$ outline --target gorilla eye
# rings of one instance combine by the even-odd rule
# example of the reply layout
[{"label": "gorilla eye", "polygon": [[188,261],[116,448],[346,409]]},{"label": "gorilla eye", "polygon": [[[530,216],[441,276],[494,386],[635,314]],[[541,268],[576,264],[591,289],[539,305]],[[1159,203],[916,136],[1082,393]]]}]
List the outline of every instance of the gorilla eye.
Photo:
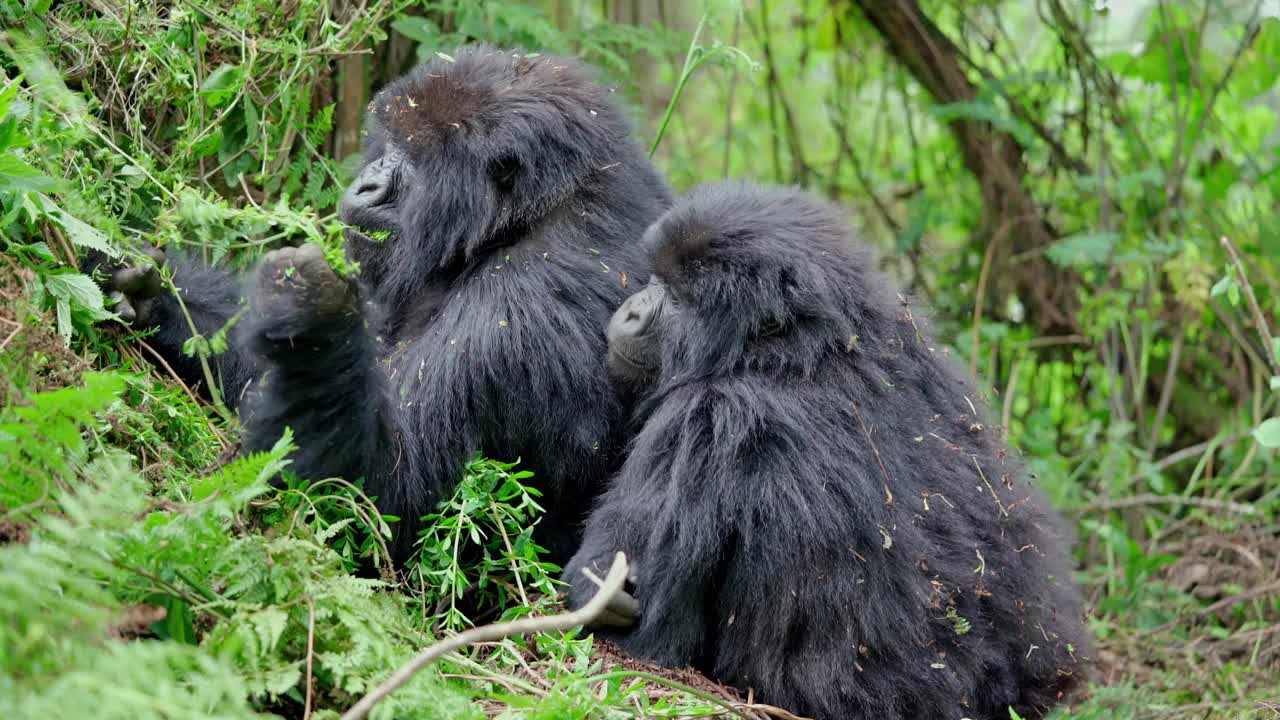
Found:
[{"label": "gorilla eye", "polygon": [[514,186],[516,177],[520,169],[520,164],[516,156],[506,155],[490,162],[489,173],[494,182],[503,190],[509,190]]},{"label": "gorilla eye", "polygon": [[779,333],[783,330],[784,324],[780,318],[774,317],[768,317],[761,325],[759,332],[760,337],[768,337]]}]

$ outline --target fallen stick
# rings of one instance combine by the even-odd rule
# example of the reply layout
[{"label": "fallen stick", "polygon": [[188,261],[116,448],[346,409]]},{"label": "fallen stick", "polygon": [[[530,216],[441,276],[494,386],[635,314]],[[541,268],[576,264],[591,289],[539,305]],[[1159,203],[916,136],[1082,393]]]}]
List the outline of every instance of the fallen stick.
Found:
[{"label": "fallen stick", "polygon": [[341,720],[363,720],[376,704],[407,683],[416,673],[439,657],[472,644],[496,641],[518,635],[546,632],[564,631],[593,622],[600,615],[614,595],[622,588],[627,577],[628,567],[624,553],[618,552],[602,585],[589,602],[578,610],[560,614],[491,624],[471,629],[427,647],[398,669],[386,680],[367,694],[341,716]]}]

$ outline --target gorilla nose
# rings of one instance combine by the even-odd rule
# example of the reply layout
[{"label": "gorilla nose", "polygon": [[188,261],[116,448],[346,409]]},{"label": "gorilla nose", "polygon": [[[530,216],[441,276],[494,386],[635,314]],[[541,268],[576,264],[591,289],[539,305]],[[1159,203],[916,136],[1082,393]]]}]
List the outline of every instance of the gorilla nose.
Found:
[{"label": "gorilla nose", "polygon": [[355,189],[355,194],[363,200],[371,204],[379,204],[381,200],[385,197],[387,190],[387,184],[383,182],[381,177],[374,179],[363,179],[356,184]]},{"label": "gorilla nose", "polygon": [[344,194],[343,205],[351,209],[366,209],[386,204],[390,197],[393,184],[391,174],[387,169],[379,167],[371,167],[361,174]]},{"label": "gorilla nose", "polygon": [[614,315],[610,324],[610,334],[617,336],[629,336],[633,337],[642,335],[648,331],[656,318],[663,295],[653,287],[649,287],[627,299],[619,308]]},{"label": "gorilla nose", "polygon": [[363,168],[344,194],[341,203],[342,214],[348,218],[352,212],[364,211],[391,205],[394,201],[400,161],[399,156],[387,155]]},{"label": "gorilla nose", "polygon": [[636,335],[643,334],[648,328],[652,322],[654,314],[647,307],[643,308],[631,307],[633,308],[626,308],[618,320],[619,329],[629,334]]}]

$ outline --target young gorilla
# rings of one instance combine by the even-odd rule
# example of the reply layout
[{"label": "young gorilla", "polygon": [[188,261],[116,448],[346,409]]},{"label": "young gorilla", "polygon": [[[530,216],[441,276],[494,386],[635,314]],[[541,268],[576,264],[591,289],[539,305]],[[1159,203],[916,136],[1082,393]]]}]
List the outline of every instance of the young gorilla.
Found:
[{"label": "young gorilla", "polygon": [[692,665],[721,682],[754,690],[758,699],[804,716],[827,719],[1008,718],[1010,705],[1024,717],[1037,717],[1077,683],[1087,643],[1060,524],[975,411],[976,396],[860,248],[837,210],[797,191],[726,184],[697,189],[655,224],[645,238],[656,258],[650,285],[620,306],[609,327],[609,366],[618,383],[646,390],[636,413],[641,427],[622,469],[589,519],[583,545],[566,569],[571,605],[579,607],[592,597],[616,550],[631,559],[633,590],[598,624],[635,627],[603,629],[630,652],[672,666]]},{"label": "young gorilla", "polygon": [[[410,555],[421,515],[429,513],[460,477],[464,462],[475,451],[522,461],[543,492],[547,510],[537,536],[561,562],[573,551],[589,502],[619,463],[625,417],[606,376],[603,326],[627,294],[628,277],[644,280],[650,268],[638,241],[646,227],[670,204],[670,191],[631,137],[629,124],[615,99],[576,61],[548,56],[532,57],[480,47],[460,50],[450,59],[439,58],[386,87],[372,102],[363,166],[341,202],[348,252],[361,264],[359,287],[336,277],[315,245],[273,251],[259,263],[239,344],[221,360],[229,397],[236,398],[249,375],[262,376],[240,404],[248,451],[270,448],[287,425],[296,433],[292,469],[305,477],[363,478],[382,511],[402,517],[393,549],[398,562]],[[214,330],[236,310],[233,279],[187,263],[174,271],[188,308]],[[116,273],[114,287],[133,312],[145,307],[172,353],[185,337],[178,314],[137,293],[139,268]]]}]

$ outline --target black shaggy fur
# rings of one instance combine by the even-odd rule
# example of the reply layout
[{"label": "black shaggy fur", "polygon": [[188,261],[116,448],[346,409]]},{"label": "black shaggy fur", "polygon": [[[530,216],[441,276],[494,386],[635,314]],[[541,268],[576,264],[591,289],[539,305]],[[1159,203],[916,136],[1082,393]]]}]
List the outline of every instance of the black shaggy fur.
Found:
[{"label": "black shaggy fur", "polygon": [[[583,64],[571,59],[470,47],[432,61],[384,88],[370,104],[367,144],[357,185],[377,170],[389,190],[373,212],[343,210],[345,220],[366,230],[390,231],[390,238],[352,230],[346,249],[361,265],[357,299],[337,312],[317,313],[315,289],[293,278],[278,258],[263,260],[233,365],[253,369],[262,379],[247,391],[241,410],[248,450],[268,448],[290,426],[298,446],[291,468],[304,477],[362,477],[383,512],[401,517],[393,553],[400,562],[410,554],[419,522],[458,481],[466,458],[477,450],[500,459],[521,459],[542,491],[546,512],[537,536],[562,563],[573,552],[588,505],[620,462],[625,413],[608,384],[602,328],[633,282],[646,279],[650,265],[639,243],[643,231],[670,203],[670,191],[633,139],[621,106]],[[224,296],[225,282],[208,287],[179,267],[189,306],[209,303],[234,311]]]},{"label": "black shaggy fur", "polygon": [[629,278],[647,278],[648,264],[638,242],[645,228],[671,203],[668,188],[630,136],[630,126],[617,103],[580,63],[563,57],[532,57],[480,47],[436,59],[382,90],[373,101],[364,163],[367,168],[394,150],[408,158],[396,181],[394,233],[385,242],[349,234],[349,248],[359,262],[367,311],[342,317],[304,338],[278,332],[278,317],[256,313],[248,328],[267,370],[260,392],[251,395],[246,417],[248,447],[265,448],[289,425],[299,446],[293,468],[306,477],[365,477],[382,510],[403,518],[395,543],[399,559],[408,555],[420,517],[457,483],[466,457],[477,450],[504,459],[520,458],[544,494],[546,512],[538,536],[561,561],[573,551],[585,511],[619,460],[625,417],[607,382],[601,329],[626,294]]},{"label": "black shaggy fur", "polygon": [[923,718],[1006,720],[1010,705],[1025,717],[1038,717],[1079,681],[1088,646],[1062,528],[1018,463],[985,425],[973,389],[929,337],[922,320],[874,269],[866,251],[854,243],[838,210],[798,191],[729,184],[700,188],[681,201],[648,231],[658,279],[666,283],[671,312],[662,334],[659,376],[637,410],[641,427],[621,471],[590,517],[582,548],[566,569],[571,605],[580,606],[596,592],[583,568],[602,576],[615,550],[629,555],[641,617],[634,629],[609,633],[629,651],[669,665],[692,664],[717,680],[753,690],[759,700],[817,719],[915,720]]}]

